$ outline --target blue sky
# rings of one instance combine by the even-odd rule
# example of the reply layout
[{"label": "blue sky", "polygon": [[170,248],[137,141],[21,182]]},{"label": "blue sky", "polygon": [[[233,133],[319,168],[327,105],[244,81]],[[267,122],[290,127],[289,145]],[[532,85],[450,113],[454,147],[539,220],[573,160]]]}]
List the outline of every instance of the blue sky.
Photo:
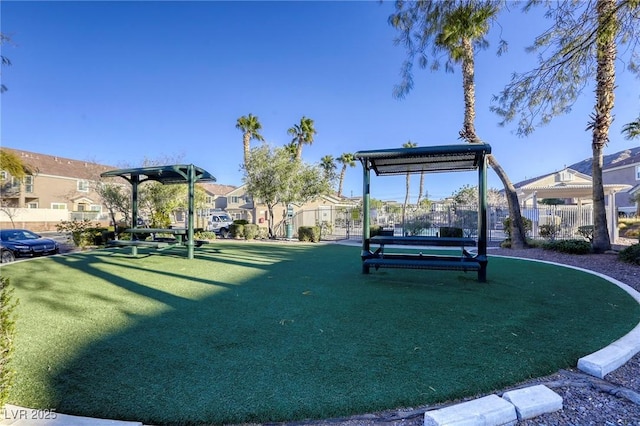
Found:
[{"label": "blue sky", "polygon": [[[393,8],[392,2],[58,2],[4,2],[0,3],[2,32],[12,37],[12,43],[4,45],[2,52],[13,64],[2,69],[2,82],[10,89],[2,95],[2,146],[117,166],[140,165],[144,158],[177,158],[210,171],[221,184],[241,185],[242,135],[234,126],[238,117],[251,113],[259,117],[267,142],[282,146],[292,139],[286,132],[304,116],[314,119],[318,133],[312,146],[304,146],[303,160],[315,164],[323,155],[398,147],[409,140],[421,146],[460,143],[457,136],[462,124],[463,103],[460,73],[432,72],[415,68],[415,89],[402,101],[391,96],[406,51],[392,42],[396,34],[386,21]],[[523,50],[548,24],[536,14],[522,15],[514,5],[490,35],[491,46],[476,57],[477,134],[487,143],[513,182],[544,174],[592,156],[590,133],[585,130],[594,99],[593,89],[587,88],[569,116],[559,117],[527,138],[516,138],[512,127],[498,127],[499,118],[489,110],[491,96],[500,91],[513,71],[525,71],[533,66],[534,57]],[[605,154],[635,146],[620,135],[621,126],[637,117],[640,93],[638,80],[618,63],[615,119]],[[476,173],[427,175],[425,183],[430,199],[445,198],[465,184],[476,184]],[[382,199],[404,199],[404,177],[372,178],[372,196]],[[362,194],[362,172],[359,164],[347,172],[344,194],[357,196]],[[497,32],[509,42],[509,53],[497,58]],[[494,172],[489,172],[489,187],[502,188]],[[418,176],[412,182],[412,200],[416,196]]]}]

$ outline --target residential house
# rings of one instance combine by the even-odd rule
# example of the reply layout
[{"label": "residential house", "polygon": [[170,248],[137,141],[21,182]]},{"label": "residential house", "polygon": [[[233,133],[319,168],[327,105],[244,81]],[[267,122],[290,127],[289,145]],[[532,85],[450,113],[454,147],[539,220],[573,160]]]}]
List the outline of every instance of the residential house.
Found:
[{"label": "residential house", "polygon": [[[640,147],[636,147],[603,156],[603,184],[625,184],[630,185],[629,191],[620,191],[615,194],[615,204],[619,212],[630,214],[638,208],[638,203],[633,199],[640,191]],[[588,158],[569,167],[591,176],[592,170],[592,158]]]},{"label": "residential house", "polygon": [[[0,227],[22,226],[39,231],[55,229],[55,224],[61,220],[80,219],[86,218],[97,221],[108,221],[107,213],[99,195],[94,191],[95,183],[99,178],[100,173],[115,168],[109,166],[83,161],[4,147],[2,149],[14,154],[34,172],[19,181],[4,171],[0,171],[2,211],[0,215]],[[51,220],[47,221],[47,214]]]}]

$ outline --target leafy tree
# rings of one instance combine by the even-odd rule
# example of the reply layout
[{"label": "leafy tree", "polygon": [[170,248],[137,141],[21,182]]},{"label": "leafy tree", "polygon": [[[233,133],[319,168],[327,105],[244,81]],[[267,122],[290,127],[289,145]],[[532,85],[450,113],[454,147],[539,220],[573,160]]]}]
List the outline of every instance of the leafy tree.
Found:
[{"label": "leafy tree", "polygon": [[244,163],[246,165],[249,158],[250,148],[250,141],[253,139],[261,141],[265,141],[263,137],[259,132],[263,128],[257,116],[250,114],[247,116],[243,116],[237,119],[236,128],[243,132]]},{"label": "leafy tree", "polygon": [[629,123],[628,123],[623,127],[622,132],[625,136],[626,139],[629,140],[634,139],[640,137],[640,115],[636,120]]},{"label": "leafy tree", "polygon": [[338,195],[342,197],[344,179],[346,174],[347,167],[355,167],[356,164],[355,157],[352,153],[343,153],[340,157],[335,160],[342,164],[339,180]]},{"label": "leafy tree", "polygon": [[[399,0],[396,4],[396,12],[389,17],[389,23],[401,33],[395,42],[404,44],[409,55],[402,68],[402,83],[394,88],[394,95],[399,98],[406,96],[413,86],[412,68],[414,60],[418,56],[420,67],[425,68],[429,66],[432,70],[438,70],[440,66],[439,58],[446,53],[445,70],[452,72],[455,65],[460,64],[462,70],[464,102],[464,117],[462,129],[459,133],[460,138],[470,143],[482,143],[475,130],[475,85],[474,81],[475,69],[474,57],[476,49],[483,49],[489,46],[485,36],[504,2],[497,0],[471,0],[406,2]],[[510,214],[514,219],[511,223],[515,232],[512,232],[512,247],[519,248],[526,247],[525,232],[516,191],[505,172],[493,155],[489,155],[486,160],[502,181],[508,199]],[[506,43],[501,40],[498,55],[506,48]],[[429,47],[432,60],[429,59]]]},{"label": "leafy tree", "polygon": [[[466,184],[451,195],[456,204],[466,206],[478,205],[478,185],[473,186]],[[487,204],[495,206],[501,206],[506,204],[505,196],[498,190],[494,188],[490,188],[487,192]]]},{"label": "leafy tree", "polygon": [[273,148],[266,144],[259,147],[253,148],[250,153],[250,161],[244,171],[243,181],[247,186],[247,191],[254,199],[267,205],[268,213],[269,238],[275,238],[274,227],[274,207],[279,204],[286,206],[291,203],[300,202],[304,203],[321,195],[329,193],[330,189],[329,181],[324,178],[324,174],[320,166],[311,166],[302,162],[292,161],[289,153],[285,147],[279,147]]},{"label": "leafy tree", "polygon": [[602,176],[603,150],[608,141],[614,103],[615,73],[615,62],[618,57],[618,47],[627,46],[620,50],[627,58],[620,57],[634,73],[638,71],[638,49],[640,38],[640,26],[637,21],[640,5],[637,1],[621,0],[598,0],[591,2],[579,2],[568,0],[553,2],[536,1],[528,1],[525,11],[543,2],[546,8],[546,17],[552,20],[551,27],[536,38],[529,50],[538,54],[538,64],[533,70],[514,74],[510,82],[494,100],[498,104],[492,108],[503,120],[501,124],[517,120],[517,135],[527,135],[534,131],[535,126],[547,124],[555,116],[568,113],[585,87],[595,82],[596,103],[586,128],[592,132],[591,142],[593,157],[592,165],[594,220],[593,252],[602,252],[611,248],[606,216],[604,190]]},{"label": "leafy tree", "polygon": [[302,150],[302,146],[306,144],[310,145],[314,142],[314,137],[317,132],[315,129],[313,120],[304,116],[303,116],[299,123],[288,129],[287,133],[293,136],[291,143],[296,143],[296,153],[295,158],[299,161],[301,160]]},{"label": "leafy tree", "polygon": [[116,218],[117,213],[121,214],[125,223],[131,223],[131,192],[129,187],[111,182],[99,182],[95,188],[96,193],[101,197],[102,202],[109,212],[112,222],[114,225],[114,238],[118,239],[118,222]]}]

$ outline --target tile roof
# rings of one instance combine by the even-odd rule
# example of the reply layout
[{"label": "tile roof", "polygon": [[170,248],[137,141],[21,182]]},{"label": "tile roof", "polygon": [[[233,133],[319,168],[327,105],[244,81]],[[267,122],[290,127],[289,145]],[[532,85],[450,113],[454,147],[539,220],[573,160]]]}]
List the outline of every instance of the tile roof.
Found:
[{"label": "tile roof", "polygon": [[225,185],[210,183],[201,183],[200,185],[208,192],[213,195],[226,195],[230,192],[237,188],[231,185]]},{"label": "tile roof", "polygon": [[30,166],[34,169],[36,174],[92,180],[97,180],[100,173],[117,168],[112,166],[102,165],[88,161],[82,161],[56,156],[49,155],[11,148],[3,147],[2,149],[13,153],[18,156],[24,164]]}]

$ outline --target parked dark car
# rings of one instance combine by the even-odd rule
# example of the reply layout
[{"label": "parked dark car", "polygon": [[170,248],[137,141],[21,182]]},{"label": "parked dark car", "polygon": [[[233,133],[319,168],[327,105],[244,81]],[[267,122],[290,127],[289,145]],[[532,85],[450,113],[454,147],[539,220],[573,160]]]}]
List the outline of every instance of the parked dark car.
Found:
[{"label": "parked dark car", "polygon": [[55,240],[42,237],[30,231],[22,229],[2,229],[0,232],[0,257],[2,263],[12,262],[19,257],[30,257],[42,255],[55,254],[59,253],[59,245]]}]

